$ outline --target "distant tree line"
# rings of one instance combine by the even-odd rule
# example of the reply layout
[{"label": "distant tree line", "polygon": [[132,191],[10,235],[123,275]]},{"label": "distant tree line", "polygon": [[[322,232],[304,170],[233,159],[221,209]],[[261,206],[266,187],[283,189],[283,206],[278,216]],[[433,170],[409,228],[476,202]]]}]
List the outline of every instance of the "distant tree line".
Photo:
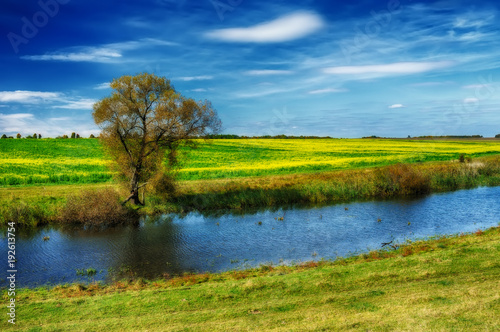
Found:
[{"label": "distant tree line", "polygon": [[[481,135],[447,135],[439,136],[428,135],[424,136],[414,136],[413,138],[418,138],[416,139],[423,138],[444,139],[451,139],[478,138],[483,138],[483,136]],[[383,137],[372,135],[373,136],[361,137],[364,139],[394,139],[398,137]],[[500,138],[500,134],[495,137]],[[412,138],[409,134],[408,138]]]},{"label": "distant tree line", "polygon": [[[71,137],[73,139],[77,139],[81,138],[79,134],[74,132],[69,136],[67,135],[58,136],[55,138],[60,139],[67,139]],[[35,133],[33,135],[24,137],[26,139],[41,139],[43,135]],[[1,139],[14,139],[14,137],[12,136],[8,136],[4,133],[0,138]],[[19,132],[16,136],[17,140],[23,138],[21,134]],[[90,139],[96,138],[92,133],[89,137]]]}]

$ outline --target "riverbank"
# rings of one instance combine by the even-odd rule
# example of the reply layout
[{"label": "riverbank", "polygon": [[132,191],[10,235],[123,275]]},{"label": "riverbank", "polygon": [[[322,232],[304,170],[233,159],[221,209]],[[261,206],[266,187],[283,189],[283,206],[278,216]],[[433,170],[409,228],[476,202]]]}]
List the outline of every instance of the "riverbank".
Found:
[{"label": "riverbank", "polygon": [[146,206],[138,210],[132,207],[125,209],[119,203],[120,197],[126,197],[126,191],[111,184],[103,184],[67,186],[43,186],[0,189],[0,225],[15,222],[20,226],[35,226],[50,223],[84,223],[97,224],[109,222],[112,211],[114,221],[119,222],[124,216],[128,221],[141,215],[151,215],[165,213],[182,213],[190,211],[200,211],[206,213],[231,209],[241,209],[265,207],[280,207],[296,204],[330,204],[355,200],[422,195],[434,192],[442,192],[475,187],[500,185],[500,156],[476,158],[468,162],[451,161],[410,164],[400,164],[382,167],[320,173],[189,181],[180,181],[174,194],[163,198],[148,193],[146,197]]},{"label": "riverbank", "polygon": [[[409,330],[414,331],[455,330],[482,331],[499,329],[500,299],[498,292],[500,269],[500,226],[485,231],[421,241],[331,262],[312,262],[294,266],[263,266],[258,269],[212,274],[189,275],[152,281],[134,280],[116,282],[112,284],[66,285],[51,288],[23,289],[16,292],[16,308],[17,322],[14,330],[108,330],[112,331],[153,330],[178,331],[265,330]],[[1,330],[14,329],[5,319],[0,322]]]}]

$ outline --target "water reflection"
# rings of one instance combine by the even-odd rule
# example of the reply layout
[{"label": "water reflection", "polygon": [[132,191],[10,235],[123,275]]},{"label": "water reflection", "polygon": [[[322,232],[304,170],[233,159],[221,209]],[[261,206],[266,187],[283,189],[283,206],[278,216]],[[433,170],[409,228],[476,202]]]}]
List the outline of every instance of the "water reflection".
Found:
[{"label": "water reflection", "polygon": [[[432,195],[418,199],[362,202],[319,207],[259,210],[208,216],[195,213],[179,216],[164,216],[156,220],[146,219],[138,225],[107,228],[98,231],[79,227],[49,227],[17,234],[18,286],[33,286],[48,283],[59,283],[89,280],[76,274],[77,269],[95,268],[98,272],[95,280],[109,280],[113,277],[130,275],[151,278],[159,277],[166,273],[175,274],[186,272],[220,271],[229,269],[242,268],[270,262],[276,264],[325,258],[329,259],[378,248],[385,242],[402,242],[409,238],[421,238],[439,234],[469,232],[494,226],[500,222],[500,186]],[[1,241],[0,257],[7,257],[7,240],[4,235]],[[4,278],[0,286],[7,285]]]}]

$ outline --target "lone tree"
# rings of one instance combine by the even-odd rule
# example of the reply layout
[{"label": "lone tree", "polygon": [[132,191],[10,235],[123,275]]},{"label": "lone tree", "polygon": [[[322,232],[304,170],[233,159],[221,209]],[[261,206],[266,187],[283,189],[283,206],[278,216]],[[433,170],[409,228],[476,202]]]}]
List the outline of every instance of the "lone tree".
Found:
[{"label": "lone tree", "polygon": [[112,81],[110,87],[114,90],[111,95],[94,104],[92,114],[95,122],[102,129],[101,140],[109,153],[116,162],[118,169],[130,182],[130,195],[124,202],[130,201],[136,205],[143,205],[139,198],[139,189],[145,186],[150,179],[161,169],[167,155],[171,164],[175,162],[176,151],[180,145],[185,144],[192,146],[196,145],[192,139],[218,133],[221,127],[221,122],[216,112],[209,101],[200,102],[184,97],[178,93],[166,78],[146,73],[133,76],[123,76]]}]

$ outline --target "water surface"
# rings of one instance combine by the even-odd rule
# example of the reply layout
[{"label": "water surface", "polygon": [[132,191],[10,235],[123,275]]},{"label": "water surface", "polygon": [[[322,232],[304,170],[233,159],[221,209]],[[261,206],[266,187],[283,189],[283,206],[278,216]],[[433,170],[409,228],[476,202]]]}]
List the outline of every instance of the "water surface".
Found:
[{"label": "water surface", "polygon": [[[484,187],[476,189],[430,195],[422,198],[352,203],[313,208],[296,208],[240,214],[227,214],[220,216],[204,216],[198,213],[191,213],[184,216],[167,215],[154,222],[143,220],[139,226],[117,227],[99,231],[84,230],[80,228],[43,228],[30,233],[17,232],[16,248],[18,287],[95,280],[109,281],[112,277],[132,275],[153,278],[185,272],[214,272],[256,266],[260,264],[287,264],[303,261],[330,259],[381,248],[381,243],[392,241],[400,243],[408,239],[423,238],[436,235],[470,232],[498,225],[500,221],[500,187]],[[91,278],[78,276],[77,269],[95,268],[99,274]],[[4,235],[0,241],[0,252],[6,272],[7,240]],[[5,276],[0,282],[0,286],[6,286]]]}]

